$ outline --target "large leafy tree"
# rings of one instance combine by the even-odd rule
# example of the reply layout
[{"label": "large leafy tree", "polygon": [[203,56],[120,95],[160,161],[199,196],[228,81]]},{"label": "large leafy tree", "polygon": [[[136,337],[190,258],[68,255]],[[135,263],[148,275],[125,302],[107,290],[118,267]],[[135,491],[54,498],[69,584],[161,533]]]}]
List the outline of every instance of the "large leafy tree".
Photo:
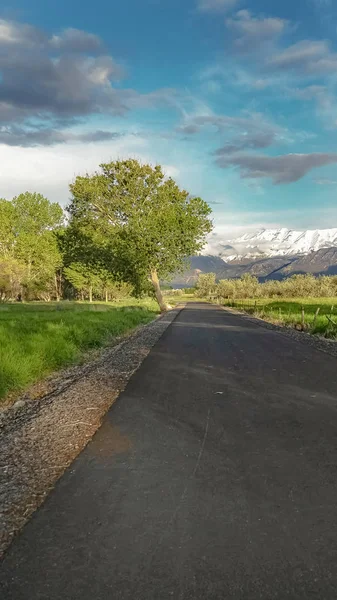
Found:
[{"label": "large leafy tree", "polygon": [[211,209],[200,197],[191,197],[187,191],[181,190],[171,178],[166,178],[160,166],[144,165],[135,160],[129,159],[100,165],[100,170],[94,174],[78,177],[70,187],[72,198],[68,208],[72,224],[88,234],[99,245],[109,246],[112,266],[137,288],[149,278],[152,283],[157,300],[162,311],[167,308],[162,296],[159,280],[182,268],[185,258],[200,251],[205,243],[205,238],[212,228],[210,217]]},{"label": "large leafy tree", "polygon": [[12,201],[0,200],[0,256],[2,260],[2,266],[7,261],[15,260],[19,266],[23,265],[23,269],[15,270],[21,273],[21,284],[28,290],[49,288],[55,284],[55,271],[62,261],[55,233],[61,227],[63,220],[63,211],[57,203],[52,203],[41,194],[27,192],[15,197]]}]

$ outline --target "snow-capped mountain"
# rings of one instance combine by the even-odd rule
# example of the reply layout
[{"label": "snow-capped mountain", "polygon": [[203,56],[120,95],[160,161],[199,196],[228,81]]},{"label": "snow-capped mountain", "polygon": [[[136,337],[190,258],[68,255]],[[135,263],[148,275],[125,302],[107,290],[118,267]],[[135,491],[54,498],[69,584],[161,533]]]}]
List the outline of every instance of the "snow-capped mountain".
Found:
[{"label": "snow-capped mountain", "polygon": [[200,273],[215,273],[218,280],[236,278],[248,273],[256,277],[261,281],[274,280],[281,280],[296,274],[310,273],[315,276],[326,275],[337,275],[337,228],[329,229],[299,231],[284,228],[280,229],[262,229],[247,233],[242,228],[239,236],[234,239],[230,239],[220,231],[215,230],[211,235],[202,255],[190,257],[190,264],[184,273],[177,274],[171,283],[176,287],[189,287],[194,286]]},{"label": "snow-capped mountain", "polygon": [[219,241],[217,249],[217,254],[227,262],[277,256],[291,256],[306,255],[324,248],[328,248],[337,247],[337,228],[316,230],[307,230],[301,231],[282,228],[280,229],[261,229],[254,232],[250,232],[231,240]]}]

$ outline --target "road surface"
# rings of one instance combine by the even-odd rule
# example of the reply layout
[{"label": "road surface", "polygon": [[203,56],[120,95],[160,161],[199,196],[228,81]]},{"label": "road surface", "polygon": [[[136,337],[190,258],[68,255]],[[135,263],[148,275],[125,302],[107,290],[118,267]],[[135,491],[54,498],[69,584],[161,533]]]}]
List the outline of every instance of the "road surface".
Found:
[{"label": "road surface", "polygon": [[337,360],[302,343],[217,308],[201,304],[189,305],[166,331],[105,418],[103,426],[57,484],[54,490],[12,545],[3,562],[1,580],[4,600],[138,600],[303,599],[337,600]]}]

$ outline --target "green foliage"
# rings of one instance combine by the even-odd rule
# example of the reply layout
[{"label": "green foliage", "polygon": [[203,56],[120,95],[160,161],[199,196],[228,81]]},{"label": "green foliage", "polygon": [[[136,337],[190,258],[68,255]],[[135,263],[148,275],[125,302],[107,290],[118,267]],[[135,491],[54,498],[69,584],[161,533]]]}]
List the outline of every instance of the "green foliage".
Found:
[{"label": "green foliage", "polygon": [[103,268],[98,265],[87,265],[80,262],[72,264],[68,267],[64,267],[64,274],[66,278],[80,295],[82,300],[88,298],[91,302],[94,296],[100,298],[105,298],[106,301],[111,300],[115,300],[130,297],[133,291],[133,285],[126,282],[120,281],[116,281],[113,276],[108,270]]},{"label": "green foliage", "polygon": [[337,337],[337,325],[333,326],[337,321],[337,303],[336,298],[326,298],[294,297],[289,299],[275,300],[266,298],[252,299],[248,298],[239,300],[228,300],[223,303],[229,306],[241,310],[253,315],[283,326],[295,327],[297,329],[307,331],[314,334],[320,334],[326,337]]},{"label": "green foliage", "polygon": [[295,275],[282,281],[269,281],[265,283],[259,283],[257,278],[247,274],[243,275],[240,279],[234,279],[222,280],[216,283],[214,274],[211,273],[207,274],[200,274],[197,283],[197,293],[202,296],[207,297],[216,297],[220,301],[242,299],[275,298],[294,298],[299,297],[303,298],[310,297],[316,298],[321,297],[329,297],[333,298],[337,296],[337,276],[324,276],[316,278],[311,275]]},{"label": "green foliage", "polygon": [[206,236],[211,230],[212,226],[209,216],[211,211],[208,205],[200,198],[191,197],[185,190],[180,190],[178,186],[171,178],[166,179],[160,166],[141,165],[137,160],[125,160],[100,165],[101,170],[90,176],[78,177],[70,187],[72,198],[69,208],[72,226],[76,227],[92,240],[99,254],[103,254],[102,249],[110,254],[111,263],[119,276],[133,284],[137,292],[143,288],[146,281],[150,276],[158,292],[158,277],[163,278],[182,267],[186,257],[196,253],[204,246]]},{"label": "green foliage", "polygon": [[67,223],[60,205],[49,202],[42,194],[26,192],[10,200],[0,199],[0,301],[27,300],[44,300],[50,303],[51,311],[34,309],[34,305],[4,304],[0,307],[0,396],[23,387],[53,370],[78,359],[84,350],[104,343],[108,335],[118,334],[154,317],[153,300],[149,311],[145,307],[150,300],[132,300],[132,307],[121,311],[116,310],[74,311],[58,310],[50,301],[64,297],[94,300],[105,299],[107,308],[109,299],[123,305],[127,297],[149,293],[150,278],[160,306],[164,307],[158,277],[163,278],[182,267],[185,258],[199,251],[205,242],[205,237],[212,227],[209,217],[211,210],[203,200],[191,197],[170,178],[166,179],[160,166],[141,165],[133,159],[101,165],[100,171],[91,176],[78,177],[70,187],[72,195]]},{"label": "green foliage", "polygon": [[[334,338],[337,334],[337,309],[334,305],[337,297],[337,276],[324,276],[316,278],[311,275],[295,275],[288,279],[281,281],[270,281],[260,284],[256,278],[247,273],[239,279],[222,280],[216,283],[215,274],[200,274],[198,280],[196,294],[208,299],[217,299],[219,303],[244,310],[257,316],[285,325],[293,326],[299,329],[306,329],[313,333],[320,333]],[[304,324],[302,309],[304,304]],[[326,318],[330,315],[330,320]],[[332,323],[336,322],[336,326]]]},{"label": "green foliage", "polygon": [[88,265],[87,265],[80,262],[76,263],[72,263],[69,267],[65,267],[64,272],[65,276],[70,282],[76,290],[82,294],[88,296],[92,302],[92,294],[94,289],[96,292],[99,287],[100,283],[100,279],[98,274],[96,270]]},{"label": "green foliage", "polygon": [[257,278],[249,274],[245,274],[239,279],[234,279],[220,280],[217,284],[215,273],[199,274],[196,289],[196,294],[206,298],[218,298],[220,302],[225,300],[248,299],[266,298],[319,297],[337,297],[337,276],[324,276],[316,278],[310,274],[306,275],[295,275],[287,279],[280,281],[269,281],[265,283],[259,283]]},{"label": "green foliage", "polygon": [[111,282],[107,288],[109,300],[113,301],[114,300],[119,300],[127,298],[131,296],[133,292],[133,288],[132,284],[125,282]]},{"label": "green foliage", "polygon": [[221,280],[216,288],[216,293],[217,297],[222,299],[229,298],[256,298],[259,294],[260,285],[257,278],[248,274],[244,274],[241,279],[231,280]]},{"label": "green foliage", "polygon": [[151,321],[158,312],[155,302],[148,299],[141,301],[133,299],[119,305],[95,304],[54,303],[44,304],[13,304],[0,307],[0,399],[10,392],[23,389],[58,368],[78,362],[88,350],[97,348],[107,343],[112,336],[120,335],[137,326]]},{"label": "green foliage", "polygon": [[13,203],[5,199],[0,199],[0,256],[5,258],[13,255],[15,240],[15,225],[14,225],[16,216],[15,213],[15,209]]},{"label": "green foliage", "polygon": [[196,288],[196,295],[203,297],[208,298],[214,297],[217,289],[216,279],[216,275],[213,273],[207,273],[203,274],[200,274],[197,281]]},{"label": "green foliage", "polygon": [[[14,198],[11,202],[6,200],[0,200],[0,276],[3,299],[12,298],[19,293],[28,297],[38,297],[41,290],[45,294],[54,284],[55,271],[62,263],[62,258],[57,244],[56,231],[62,226],[63,218],[63,212],[59,204],[51,203],[40,194],[26,192]],[[6,275],[9,268],[11,272],[10,276]],[[7,284],[3,285],[5,279]]]},{"label": "green foliage", "polygon": [[136,296],[148,291],[150,278],[160,304],[162,297],[158,280],[183,267],[185,257],[200,251],[205,241],[205,237],[212,227],[209,217],[211,210],[203,200],[191,197],[170,178],[166,179],[160,166],[142,165],[135,160],[124,160],[101,165],[100,170],[92,175],[79,176],[70,187],[72,197],[69,208],[69,219],[65,226],[63,211],[57,203],[50,203],[42,194],[26,192],[10,200],[0,199],[0,300],[13,300],[18,296],[25,300],[38,299],[51,300],[63,297],[100,298],[118,298],[132,294]]},{"label": "green foliage", "polygon": [[62,225],[63,217],[63,212],[60,206],[55,203],[51,203],[44,197],[40,194],[27,192],[14,198],[12,202],[14,209],[14,223],[16,243],[15,244],[15,253],[17,258],[26,264],[27,268],[26,277],[26,283],[29,287],[30,282],[37,279],[45,279],[53,276],[56,267],[60,265],[62,261],[60,253],[58,249],[56,237],[54,232]]},{"label": "green foliage", "polygon": [[26,270],[25,265],[11,256],[0,256],[0,301],[5,301],[7,298],[16,297],[20,294],[21,288],[21,284],[24,279]]}]

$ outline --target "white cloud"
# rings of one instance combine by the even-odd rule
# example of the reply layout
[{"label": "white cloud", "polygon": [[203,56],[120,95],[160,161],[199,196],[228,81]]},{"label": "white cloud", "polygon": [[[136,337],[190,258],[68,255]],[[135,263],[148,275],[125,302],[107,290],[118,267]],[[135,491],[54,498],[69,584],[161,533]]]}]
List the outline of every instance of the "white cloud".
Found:
[{"label": "white cloud", "polygon": [[115,141],[80,144],[69,144],[50,147],[38,147],[32,148],[10,147],[0,144],[0,162],[1,196],[9,198],[26,190],[31,191],[37,191],[44,194],[51,200],[66,204],[69,196],[68,187],[70,182],[79,174],[95,171],[101,162],[132,156],[140,160],[147,160],[150,153],[147,141],[139,137],[131,136],[126,136]]},{"label": "white cloud", "polygon": [[23,24],[3,19],[0,19],[0,47],[9,45],[12,50],[15,45],[25,45],[27,49],[39,45],[47,41],[47,36],[42,33],[41,31],[34,27],[27,24]]},{"label": "white cloud", "polygon": [[315,179],[314,182],[315,183],[319,185],[327,186],[331,186],[337,187],[337,180],[334,180],[326,178],[322,178],[320,179]]},{"label": "white cloud", "polygon": [[175,179],[179,176],[180,172],[180,170],[177,166],[171,165],[164,165],[166,164],[162,165],[163,170],[166,176]]},{"label": "white cloud", "polygon": [[276,41],[284,32],[289,22],[281,18],[269,17],[257,17],[253,15],[247,10],[241,10],[236,14],[234,18],[230,18],[226,20],[226,25],[235,34],[234,47],[238,52],[248,53],[246,52],[255,52],[261,49],[261,47],[267,43]]},{"label": "white cloud", "polygon": [[[77,175],[94,172],[99,166],[103,162],[131,157],[141,161],[156,164],[156,152],[149,140],[143,137],[125,134],[123,137],[109,141],[98,141],[94,143],[70,143],[44,147],[25,148],[10,146],[0,145],[0,162],[1,196],[9,199],[24,191],[36,191],[42,193],[51,200],[66,205],[69,198],[69,184]],[[180,175],[179,165],[162,162],[164,174],[175,179]]]},{"label": "white cloud", "polygon": [[60,34],[54,34],[50,40],[50,46],[58,51],[81,52],[94,52],[101,51],[103,46],[102,41],[98,36],[84,31],[73,28],[64,29]]},{"label": "white cloud", "polygon": [[337,53],[332,51],[327,41],[302,40],[277,53],[267,61],[267,67],[273,71],[277,70],[284,71],[293,71],[305,76],[308,75],[321,75],[325,73],[335,73],[337,69]]}]

